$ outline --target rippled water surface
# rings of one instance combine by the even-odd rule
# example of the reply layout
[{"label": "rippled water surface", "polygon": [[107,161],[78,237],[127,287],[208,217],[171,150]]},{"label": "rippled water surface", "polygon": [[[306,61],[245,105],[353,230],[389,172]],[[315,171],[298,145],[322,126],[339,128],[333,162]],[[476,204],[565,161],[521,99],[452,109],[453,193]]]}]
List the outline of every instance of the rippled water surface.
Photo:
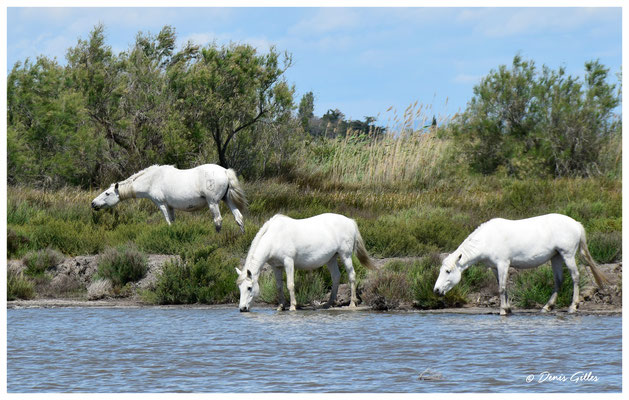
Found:
[{"label": "rippled water surface", "polygon": [[[85,308],[33,309],[7,309],[7,379],[9,392],[414,392],[621,392],[621,316],[582,316],[515,315],[505,319],[495,315],[477,315],[324,311],[277,312],[270,309],[257,309],[249,313],[239,313],[235,307],[198,309],[182,308],[97,309]],[[423,371],[431,380],[417,379]]]}]

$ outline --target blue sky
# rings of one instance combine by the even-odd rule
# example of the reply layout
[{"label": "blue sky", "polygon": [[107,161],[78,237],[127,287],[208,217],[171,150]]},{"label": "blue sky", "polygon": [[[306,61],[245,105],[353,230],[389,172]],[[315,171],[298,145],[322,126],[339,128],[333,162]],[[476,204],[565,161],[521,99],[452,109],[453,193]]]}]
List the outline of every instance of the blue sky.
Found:
[{"label": "blue sky", "polygon": [[65,64],[65,52],[101,21],[105,25],[108,44],[117,52],[129,49],[138,31],[157,33],[166,23],[176,29],[180,45],[188,40],[201,44],[238,42],[251,44],[264,51],[274,44],[278,50],[292,53],[293,65],[286,73],[287,80],[296,86],[296,104],[305,92],[312,91],[315,95],[315,115],[321,115],[329,109],[337,108],[352,119],[362,119],[366,116],[378,116],[380,124],[389,125],[394,114],[390,107],[401,114],[407,106],[416,102],[424,105],[426,117],[450,115],[464,108],[473,95],[473,87],[483,75],[503,64],[510,64],[516,53],[555,69],[562,66],[572,75],[582,75],[584,62],[597,58],[615,74],[621,70],[621,8],[7,8],[7,71],[17,62],[44,54]]}]

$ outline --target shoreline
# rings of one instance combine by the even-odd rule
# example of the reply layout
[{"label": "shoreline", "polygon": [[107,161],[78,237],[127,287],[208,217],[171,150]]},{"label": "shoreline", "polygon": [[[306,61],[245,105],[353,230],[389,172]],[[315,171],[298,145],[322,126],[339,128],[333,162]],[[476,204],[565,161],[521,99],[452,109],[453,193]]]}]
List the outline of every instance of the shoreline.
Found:
[{"label": "shoreline", "polygon": [[[95,308],[118,309],[147,309],[151,308],[158,309],[232,309],[237,310],[237,305],[233,303],[217,304],[213,305],[201,304],[155,305],[129,299],[87,300],[61,299],[36,299],[32,300],[17,300],[7,301],[7,309],[34,309],[57,308]],[[359,306],[353,309],[346,306],[325,309],[308,306],[297,309],[300,311],[347,312],[377,312],[381,313],[400,312],[430,314],[489,315],[499,315],[499,308],[473,306],[453,308],[431,309],[400,308],[385,311],[375,310],[368,306]],[[612,306],[595,308],[587,307],[578,310],[575,315],[605,315],[609,316],[622,315],[622,308]],[[560,308],[544,314],[538,309],[517,309],[513,310],[512,316],[531,315],[568,316],[567,308]],[[266,304],[256,304],[254,309],[275,309],[275,306]]]}]

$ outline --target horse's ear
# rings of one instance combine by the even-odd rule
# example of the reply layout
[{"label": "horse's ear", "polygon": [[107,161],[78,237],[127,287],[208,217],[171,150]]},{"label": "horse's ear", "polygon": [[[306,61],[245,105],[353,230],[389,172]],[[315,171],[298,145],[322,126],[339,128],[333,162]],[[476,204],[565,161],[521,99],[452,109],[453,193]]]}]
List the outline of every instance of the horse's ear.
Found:
[{"label": "horse's ear", "polygon": [[117,181],[115,184],[115,190],[118,190],[119,186],[119,184]]},{"label": "horse's ear", "polygon": [[240,271],[236,266],[235,269],[238,275],[240,276],[242,272],[241,273],[241,269]]},{"label": "horse's ear", "polygon": [[247,278],[252,279],[252,275],[251,271],[247,269]]},{"label": "horse's ear", "polygon": [[460,261],[462,259],[462,255],[464,254],[460,254],[457,260],[458,261]]}]

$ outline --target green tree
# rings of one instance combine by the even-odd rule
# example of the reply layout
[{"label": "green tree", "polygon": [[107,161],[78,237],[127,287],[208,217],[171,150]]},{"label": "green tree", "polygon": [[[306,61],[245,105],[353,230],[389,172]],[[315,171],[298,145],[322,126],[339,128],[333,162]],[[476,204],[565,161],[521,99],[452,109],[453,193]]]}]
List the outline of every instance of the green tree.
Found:
[{"label": "green tree", "polygon": [[307,92],[302,98],[299,105],[298,110],[298,120],[299,120],[304,132],[310,132],[310,122],[314,117],[314,94],[311,92]]},{"label": "green tree", "polygon": [[267,54],[259,55],[251,45],[232,45],[219,47],[212,44],[201,49],[193,63],[189,59],[176,62],[169,70],[171,88],[176,96],[176,105],[183,116],[188,130],[198,138],[212,137],[220,165],[226,167],[237,166],[238,160],[228,159],[229,148],[236,136],[245,132],[252,134],[254,125],[261,123],[272,123],[279,117],[293,109],[293,89],[283,80],[283,73],[291,64],[291,57],[286,53],[281,63],[279,54],[272,47]]},{"label": "green tree", "polygon": [[620,100],[615,85],[607,82],[609,70],[596,61],[586,63],[585,83],[580,78],[567,76],[563,68],[554,71],[545,66],[539,72],[533,61],[525,61],[519,56],[515,56],[510,69],[503,65],[486,76],[474,89],[474,96],[468,104],[466,111],[456,121],[455,130],[464,143],[464,150],[473,170],[487,174],[503,169],[509,174],[518,176],[533,175],[588,175],[594,170],[600,155],[601,143],[619,130],[619,123],[613,112]]},{"label": "green tree", "polygon": [[7,79],[7,145],[8,153],[7,168],[9,183],[34,183],[43,187],[57,187],[64,184],[87,185],[91,183],[93,169],[98,163],[98,152],[101,144],[88,124],[89,118],[85,111],[83,97],[67,84],[65,70],[54,60],[40,56],[34,64],[27,60],[24,64],[18,63],[13,67]]}]

